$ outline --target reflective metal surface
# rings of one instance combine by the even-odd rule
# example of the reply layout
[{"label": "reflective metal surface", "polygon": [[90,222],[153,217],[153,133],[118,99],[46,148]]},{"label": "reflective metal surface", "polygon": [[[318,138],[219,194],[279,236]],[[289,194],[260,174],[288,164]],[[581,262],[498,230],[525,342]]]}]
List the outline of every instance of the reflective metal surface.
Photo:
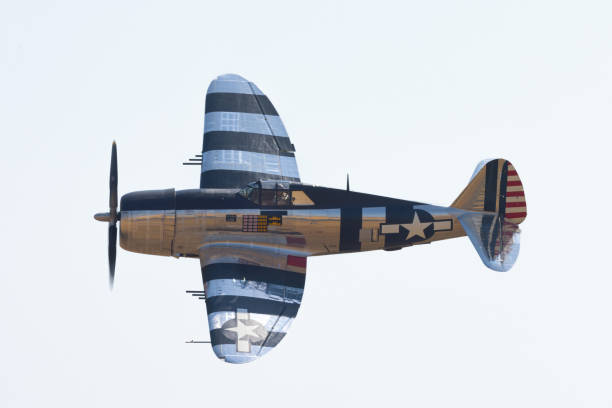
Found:
[{"label": "reflective metal surface", "polygon": [[366,251],[380,249],[384,248],[385,244],[385,236],[380,233],[381,225],[386,222],[386,207],[367,207],[362,209],[362,226],[359,235],[359,240],[361,244],[361,250]]},{"label": "reflective metal surface", "polygon": [[120,246],[129,251],[156,255],[200,258],[204,291],[197,291],[198,297],[206,301],[212,347],[217,357],[231,363],[242,363],[255,360],[279,344],[298,312],[304,291],[307,257],[383,249],[392,250],[468,235],[486,266],[497,271],[506,271],[513,265],[519,250],[519,225],[526,218],[526,205],[523,187],[514,166],[505,159],[485,160],[478,165],[469,183],[449,208],[351,191],[347,180],[346,190],[301,184],[293,145],[278,113],[266,95],[253,83],[238,75],[228,74],[216,78],[207,90],[199,189],[177,191],[173,189],[132,192],[121,197],[121,212],[117,213],[117,176],[116,149],[114,145],[111,159],[110,212],[95,215],[96,220],[109,222],[109,262],[112,281],[116,241],[116,222],[120,220]]},{"label": "reflective metal surface", "polygon": [[467,232],[467,234],[484,264],[495,271],[504,272],[508,271],[514,264],[518,256],[520,245],[520,231],[519,226],[511,222],[505,221],[500,217],[496,215],[490,215],[478,213],[471,213],[460,216],[459,219]]},{"label": "reflective metal surface", "polygon": [[[312,210],[289,210],[286,215],[282,215],[282,225],[268,225],[265,233],[243,232],[243,216],[260,214],[261,210],[256,210],[177,210],[176,215],[176,229],[174,247],[174,256],[188,255],[197,256],[201,247],[206,244],[221,242],[226,243],[251,243],[267,247],[282,248],[289,251],[297,251],[305,256],[338,253],[340,214],[340,209]],[[228,221],[228,216],[236,216],[229,218],[233,221]]]},{"label": "reflective metal surface", "polygon": [[172,255],[172,248],[175,231],[175,210],[145,210],[143,211],[122,211],[120,225],[120,246],[126,250],[139,253],[168,256]]},{"label": "reflective metal surface", "polygon": [[226,131],[250,133],[254,134],[269,135],[280,137],[288,137],[287,132],[279,116],[273,116],[254,113],[230,112],[211,112],[205,114],[205,133],[216,131]]},{"label": "reflective metal surface", "polygon": [[279,156],[278,154],[269,154],[236,150],[211,150],[203,153],[202,168],[202,172],[213,170],[230,170],[262,173],[264,174],[284,176],[295,178],[299,178],[297,165],[294,157]]},{"label": "reflective metal surface", "polygon": [[[243,231],[244,216],[258,216],[262,210],[258,209],[247,209],[219,210],[163,210],[121,211],[120,247],[130,251],[148,254],[197,257],[202,245],[220,242],[231,243],[249,243],[293,250],[299,248],[299,252],[305,256],[325,255],[339,253],[341,218],[339,209],[315,209],[285,210],[286,214],[281,216],[279,225],[268,223],[266,231],[259,233]],[[409,229],[410,223],[386,224],[386,207],[366,207],[361,209],[362,217],[358,237],[360,247],[352,252],[385,249],[386,236],[400,234],[403,228]],[[465,232],[456,217],[464,211],[449,208],[421,205],[413,208],[429,212],[434,219],[424,227],[432,226],[433,234],[415,242],[399,243],[398,247],[429,243],[433,241],[463,236]]]},{"label": "reflective metal surface", "polygon": [[[524,216],[524,197],[515,193],[519,187],[504,188],[502,176],[509,166],[501,162],[496,171],[488,164],[480,171],[495,175],[498,179],[478,173],[457,201],[467,208],[441,207],[334,189],[277,181],[259,182],[246,189],[159,190],[130,193],[122,198],[120,243],[122,248],[135,252],[180,257],[198,257],[201,263],[212,347],[218,357],[229,363],[244,363],[259,358],[279,344],[284,337],[300,306],[303,294],[307,257],[382,249],[392,250],[466,235],[466,231],[486,266],[497,271],[506,271],[513,265],[519,250],[519,229],[512,221]],[[493,205],[496,211],[471,210]],[[98,214],[96,218],[105,218],[107,214]],[[503,195],[508,190],[510,197]]]},{"label": "reflective metal surface", "polygon": [[106,222],[110,222],[111,220],[111,214],[109,213],[96,213],[94,216],[94,217],[97,221]]}]

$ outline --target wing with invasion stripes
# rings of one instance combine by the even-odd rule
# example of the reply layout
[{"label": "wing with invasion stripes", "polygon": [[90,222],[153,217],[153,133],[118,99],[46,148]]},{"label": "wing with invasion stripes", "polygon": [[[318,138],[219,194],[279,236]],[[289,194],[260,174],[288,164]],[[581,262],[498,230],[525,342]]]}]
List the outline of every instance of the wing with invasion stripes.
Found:
[{"label": "wing with invasion stripes", "polygon": [[266,179],[300,181],[294,154],[295,149],[275,108],[257,86],[238,75],[226,74],[218,77],[212,81],[207,91],[204,126],[204,134],[200,188],[239,188],[255,180]]},{"label": "wing with invasion stripes", "polygon": [[306,258],[300,253],[262,245],[246,245],[239,243],[218,242],[206,244],[200,251],[200,256],[205,292],[211,343],[216,356],[230,363],[245,363],[255,360],[276,346],[285,336],[300,307],[305,282]]}]

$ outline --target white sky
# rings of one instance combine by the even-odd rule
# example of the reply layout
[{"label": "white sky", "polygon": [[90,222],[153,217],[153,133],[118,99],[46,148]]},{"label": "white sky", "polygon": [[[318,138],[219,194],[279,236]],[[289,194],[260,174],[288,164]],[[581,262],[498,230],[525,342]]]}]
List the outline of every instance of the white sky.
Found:
[{"label": "white sky", "polygon": [[[608,407],[612,405],[612,296],[608,262],[610,221],[609,142],[612,130],[612,4],[608,1],[534,1],[498,2],[482,1],[332,2],[155,2],[9,1],[0,4],[0,131],[3,155],[0,236],[3,264],[0,281],[0,407],[234,406],[238,407],[387,406],[444,407]],[[302,181],[342,188],[348,170],[352,189],[448,206],[462,189],[480,159],[500,156],[513,161],[525,185],[529,216],[523,226],[521,255],[510,273],[496,273],[484,267],[467,238],[397,251],[310,258],[304,303],[289,335],[276,349],[257,362],[237,367],[218,361],[208,345],[184,345],[185,339],[208,339],[204,305],[185,295],[184,290],[202,288],[198,261],[139,255],[118,250],[116,290],[110,294],[107,283],[106,226],[93,221],[92,214],[107,209],[110,148],[113,138],[119,143],[119,193],[152,188],[192,188],[199,184],[198,168],[179,165],[201,149],[205,89],[217,74],[236,72],[255,82],[273,100],[294,142]]]}]

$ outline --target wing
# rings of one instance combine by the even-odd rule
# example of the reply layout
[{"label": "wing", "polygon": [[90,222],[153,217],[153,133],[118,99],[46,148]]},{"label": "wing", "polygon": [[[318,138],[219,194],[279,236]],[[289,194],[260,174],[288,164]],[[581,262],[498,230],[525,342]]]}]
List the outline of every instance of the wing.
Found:
[{"label": "wing", "polygon": [[295,149],[288,136],[284,126],[273,105],[257,86],[238,75],[226,74],[218,77],[212,81],[208,89],[206,99],[202,161],[200,188],[238,188],[258,179],[274,179],[300,182],[294,154]]},{"label": "wing", "polygon": [[200,251],[200,256],[205,292],[211,343],[216,356],[230,363],[244,363],[253,361],[273,348],[284,338],[300,306],[305,282],[306,258],[299,253],[271,246],[271,241],[261,245],[221,242],[206,244]]}]

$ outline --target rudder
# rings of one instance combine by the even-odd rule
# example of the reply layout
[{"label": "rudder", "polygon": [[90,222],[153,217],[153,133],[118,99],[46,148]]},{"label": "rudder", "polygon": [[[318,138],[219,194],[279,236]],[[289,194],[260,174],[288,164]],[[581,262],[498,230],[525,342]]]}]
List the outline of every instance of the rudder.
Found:
[{"label": "rudder", "polygon": [[451,205],[451,207],[472,211],[494,212],[515,224],[520,224],[527,216],[525,195],[522,183],[515,168],[509,161],[502,159],[494,159],[492,160],[485,160],[478,164],[468,185]]}]

